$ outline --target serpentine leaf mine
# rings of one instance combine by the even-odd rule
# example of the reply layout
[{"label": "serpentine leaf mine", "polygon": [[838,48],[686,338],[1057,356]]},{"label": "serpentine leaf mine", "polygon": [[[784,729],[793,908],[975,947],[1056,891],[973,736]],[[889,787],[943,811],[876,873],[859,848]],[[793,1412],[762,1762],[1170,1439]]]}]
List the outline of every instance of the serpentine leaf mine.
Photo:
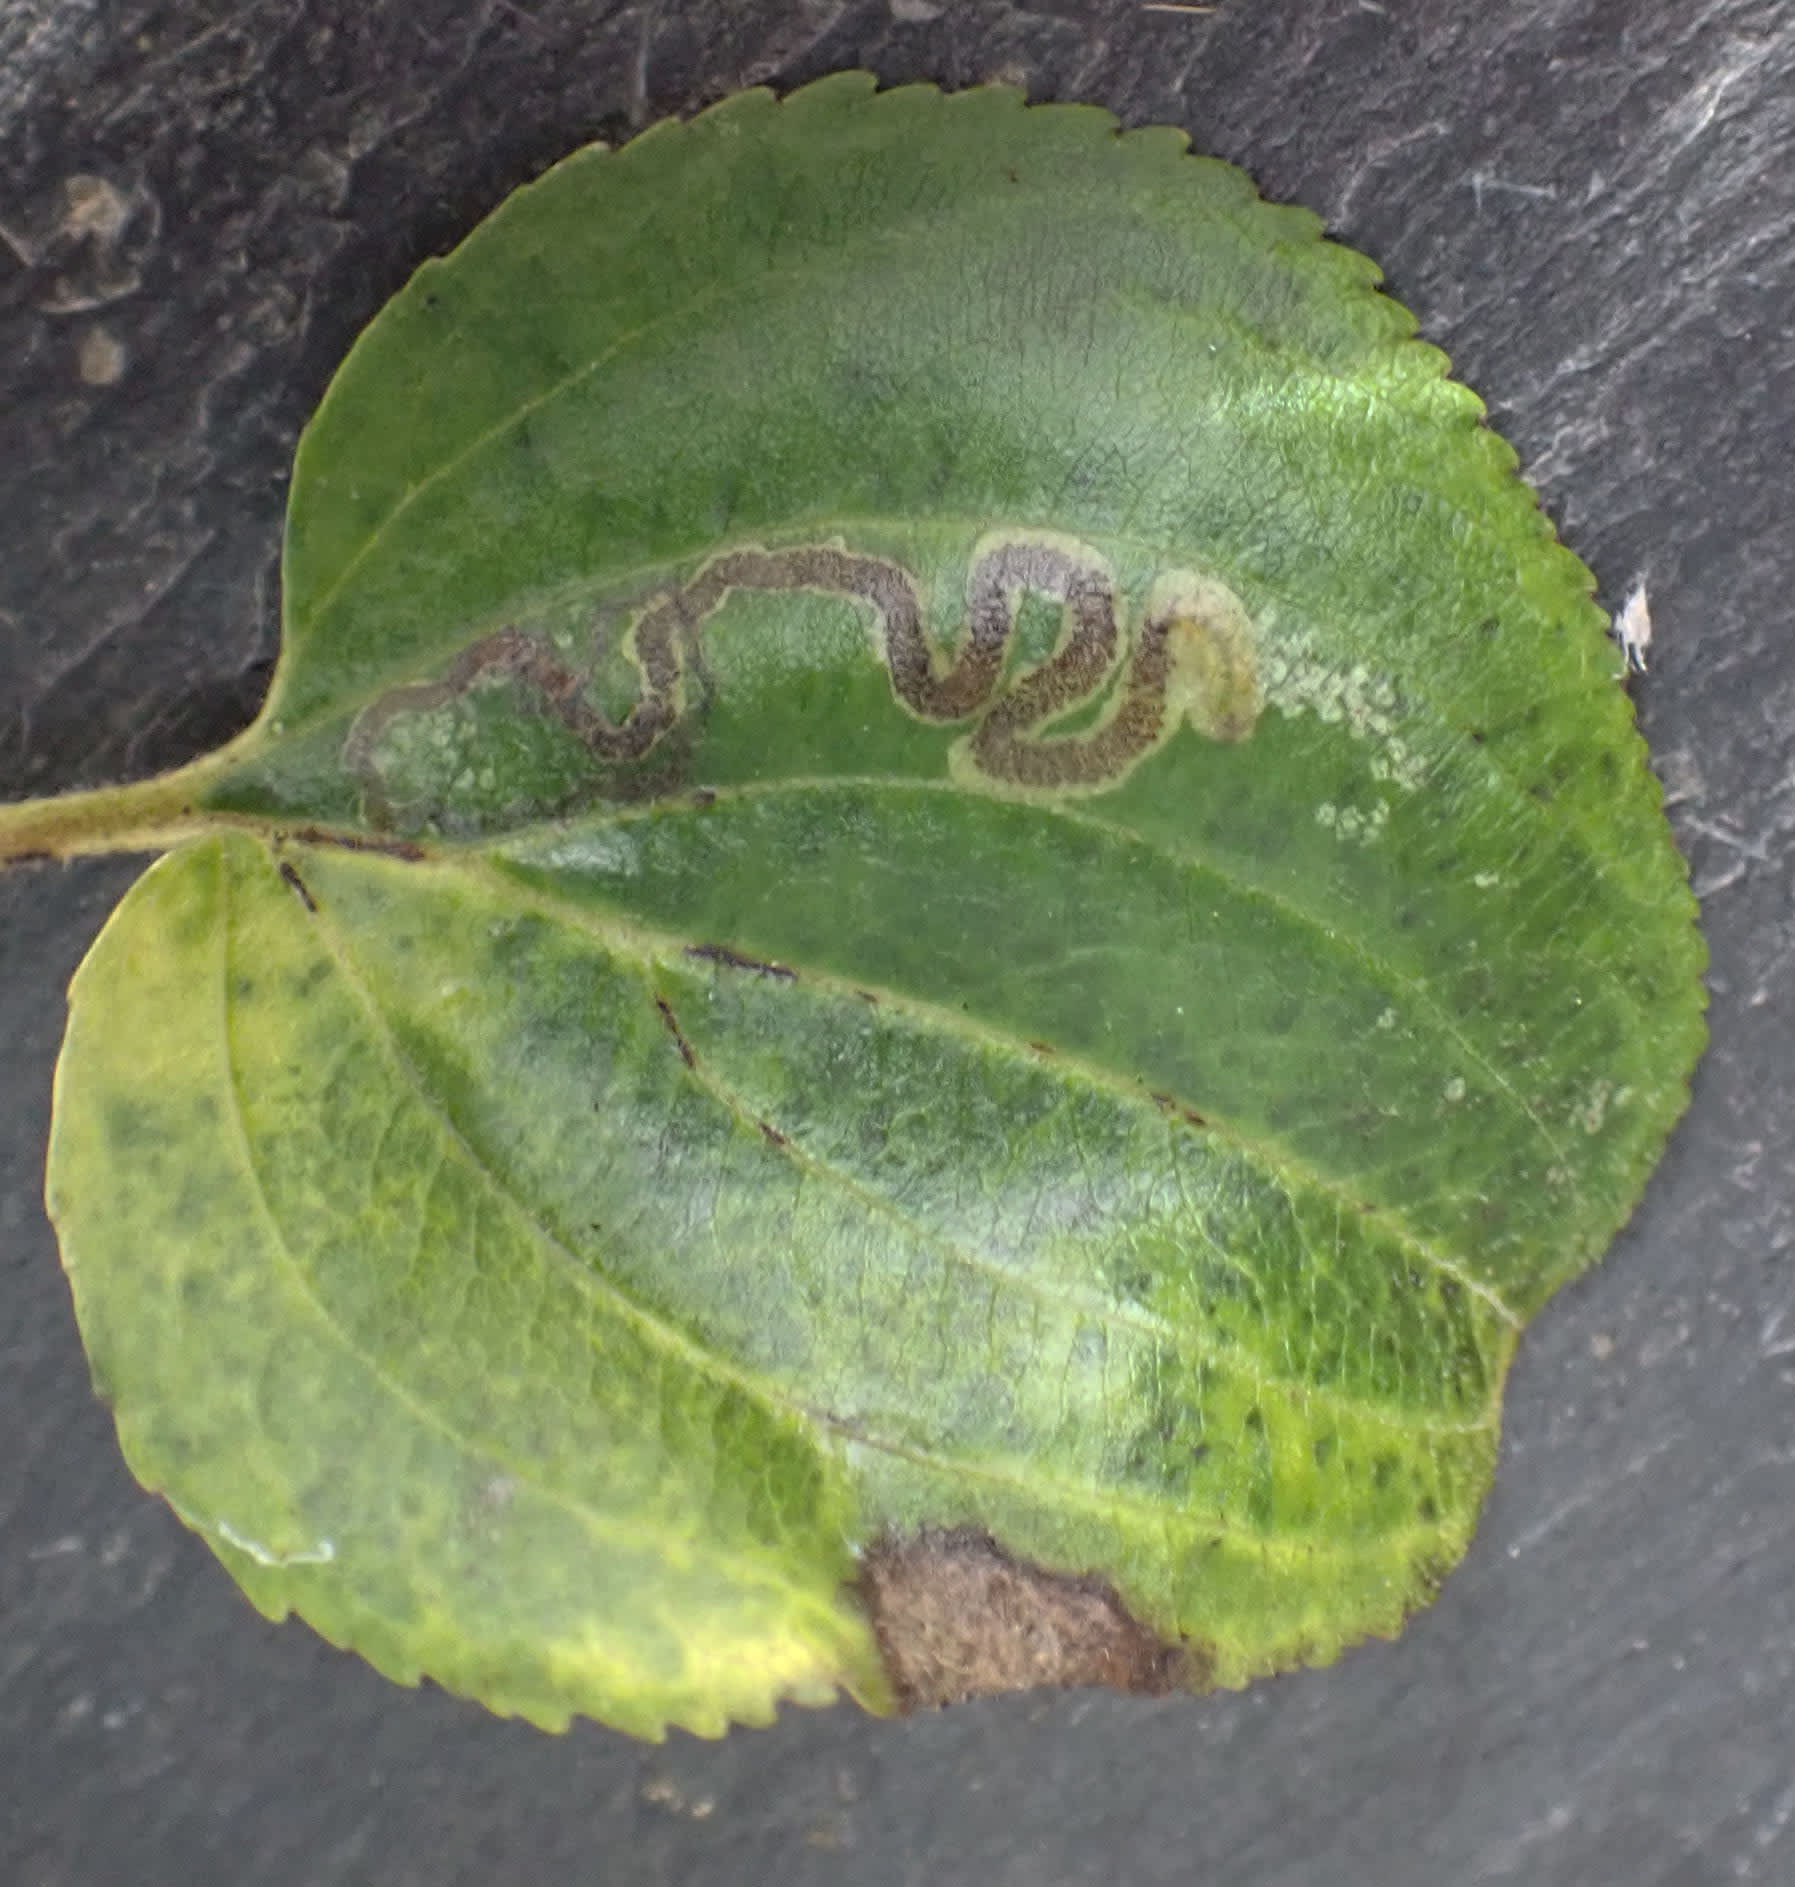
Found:
[{"label": "serpentine leaf mine", "polygon": [[768,1720],[782,1699],[900,1708],[1037,1683],[1232,1686],[1397,1630],[1464,1552],[1496,1461],[1501,1387],[1520,1329],[1626,1220],[1678,1114],[1704,1036],[1695,912],[1586,570],[1555,539],[1505,447],[1361,259],[1165,129],[1121,133],[1102,112],[843,76],[574,154],[417,276],[358,340],[298,448],[285,545],[283,655],[262,717],[230,747],[160,781],[0,810],[0,858],[161,849],[76,976],[56,1095],[48,1190],[87,1348],[127,1454],[271,1617],[294,1612],[403,1682],[426,1677],[549,1727],[582,1712],[643,1736]]}]

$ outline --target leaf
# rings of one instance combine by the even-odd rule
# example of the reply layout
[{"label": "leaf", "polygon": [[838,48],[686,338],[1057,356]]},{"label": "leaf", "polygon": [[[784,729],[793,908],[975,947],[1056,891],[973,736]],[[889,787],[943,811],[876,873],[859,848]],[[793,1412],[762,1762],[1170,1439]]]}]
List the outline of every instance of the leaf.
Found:
[{"label": "leaf", "polygon": [[1682,1106],[1702,1037],[1701,942],[1587,571],[1555,541],[1505,446],[1360,258],[1163,129],[1119,134],[1104,113],[842,76],[778,101],[761,92],[560,165],[415,279],[357,343],[299,448],[285,551],[285,647],[266,711],[240,742],[171,779],[4,814],[0,855],[168,843],[78,973],[58,1084],[49,1191],[90,1357],[135,1472],[170,1498],[270,1616],[293,1610],[403,1681],[425,1676],[548,1726],[583,1711],[642,1735],[721,1728],[845,1688],[876,1709],[1042,1680],[1234,1685],[1396,1630],[1464,1551],[1496,1459],[1500,1389],[1520,1328],[1624,1222]]}]

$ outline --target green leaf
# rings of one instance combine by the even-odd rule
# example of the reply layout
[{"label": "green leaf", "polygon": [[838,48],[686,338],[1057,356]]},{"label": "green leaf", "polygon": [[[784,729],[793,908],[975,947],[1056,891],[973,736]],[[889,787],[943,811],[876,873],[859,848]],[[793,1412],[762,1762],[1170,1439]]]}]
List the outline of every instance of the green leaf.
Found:
[{"label": "green leaf", "polygon": [[89,1353],[128,1452],[271,1616],[293,1610],[406,1682],[423,1675],[549,1726],[583,1711],[640,1734],[721,1728],[845,1688],[876,1709],[1035,1680],[1237,1684],[1397,1629],[1463,1552],[1493,1470],[1502,1382],[1521,1326],[1624,1222],[1683,1105],[1702,1035],[1701,940],[1587,571],[1556,542],[1502,443],[1360,258],[1165,132],[987,89],[948,97],[850,74],[571,157],[417,277],[359,340],[299,448],[288,523],[283,658],[263,717],[230,749],[169,780],[0,815],[0,855],[172,843],[115,914],[74,983],[49,1188]]}]

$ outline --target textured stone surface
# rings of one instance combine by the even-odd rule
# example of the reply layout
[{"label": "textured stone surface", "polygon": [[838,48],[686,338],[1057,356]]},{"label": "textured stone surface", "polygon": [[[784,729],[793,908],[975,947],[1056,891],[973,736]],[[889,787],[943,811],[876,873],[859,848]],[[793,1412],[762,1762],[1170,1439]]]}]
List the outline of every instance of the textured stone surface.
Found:
[{"label": "textured stone surface", "polygon": [[1284,1887],[1781,1882],[1795,1874],[1795,1427],[1795,551],[1788,466],[1795,448],[1795,20],[1773,0],[1561,0],[1479,9],[1448,0],[1224,0],[1209,14],[1133,5],[535,0],[12,1],[0,27],[0,791],[11,796],[146,771],[205,748],[253,712],[275,643],[279,517],[292,441],[350,339],[414,266],[566,150],[761,81],[787,85],[847,64],[952,85],[1001,76],[1141,122],[1172,121],[1369,252],[1492,409],[1613,606],[1645,576],[1658,636],[1637,694],[1714,945],[1714,1042],[1689,1116],[1629,1233],[1528,1335],[1511,1389],[1503,1470],[1471,1558],[1403,1641],[1236,1696],[1146,1701],[1080,1694],[999,1699],[897,1724],[792,1711],[775,1730],[648,1750],[588,1727],[554,1740],[431,1693],[402,1693],[296,1628],[263,1625],[167,1511],[130,1485],[91,1394],[37,1193],[63,982],[131,870],[104,864],[0,880],[0,1773],[0,1877],[25,1883],[477,1883],[505,1877],[709,1883],[1247,1881]]}]

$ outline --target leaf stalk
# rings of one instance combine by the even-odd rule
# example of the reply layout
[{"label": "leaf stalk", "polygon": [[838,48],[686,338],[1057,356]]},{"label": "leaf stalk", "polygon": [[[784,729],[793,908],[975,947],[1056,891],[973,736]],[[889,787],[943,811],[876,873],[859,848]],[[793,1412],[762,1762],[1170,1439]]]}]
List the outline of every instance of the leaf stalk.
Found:
[{"label": "leaf stalk", "polygon": [[24,863],[58,861],[92,854],[162,852],[187,838],[239,823],[234,818],[205,807],[204,790],[221,772],[222,751],[147,780],[0,805],[0,871]]}]

